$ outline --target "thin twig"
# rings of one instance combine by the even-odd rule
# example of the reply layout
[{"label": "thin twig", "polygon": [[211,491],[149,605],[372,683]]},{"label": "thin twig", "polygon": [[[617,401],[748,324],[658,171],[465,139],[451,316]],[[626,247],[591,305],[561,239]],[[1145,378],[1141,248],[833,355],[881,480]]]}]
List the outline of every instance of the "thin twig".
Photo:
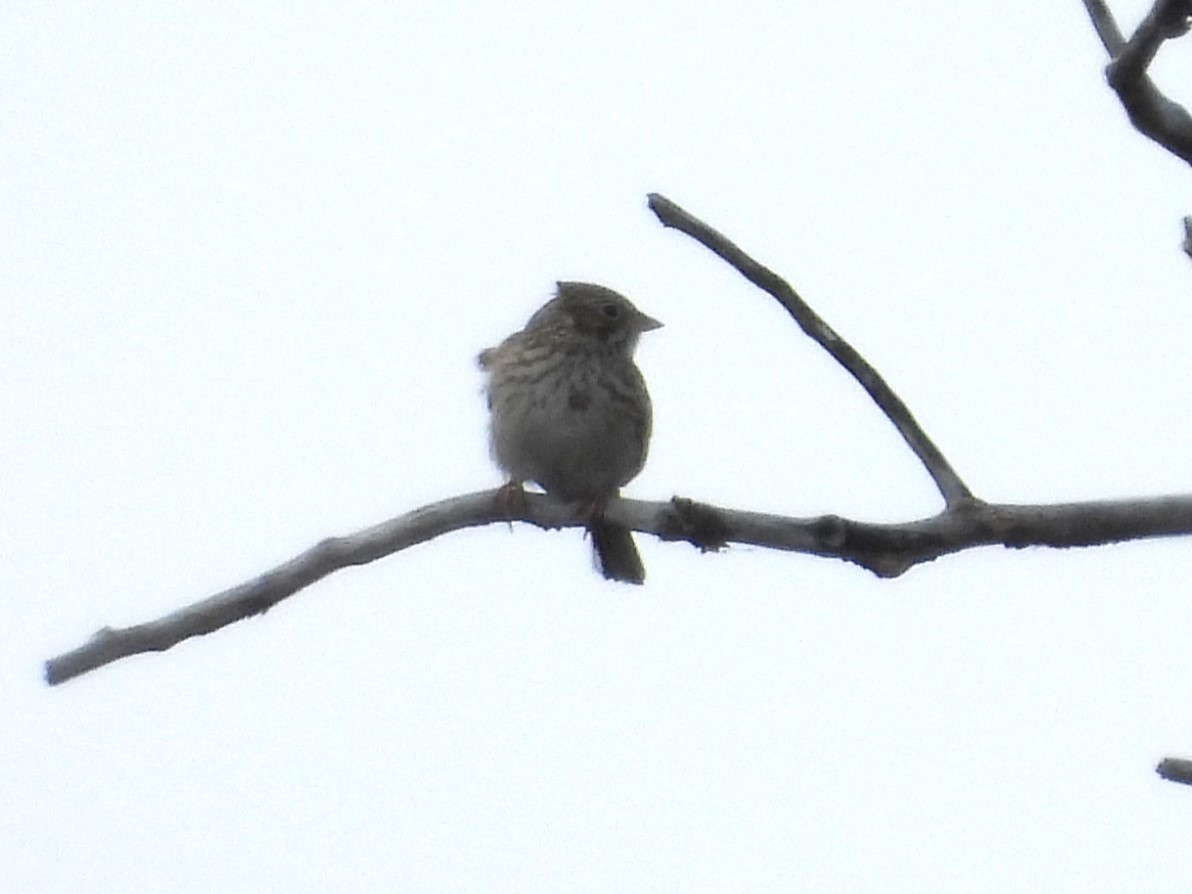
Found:
[{"label": "thin twig", "polygon": [[654,193],[648,196],[648,205],[663,224],[687,234],[730,264],[751,282],[776,299],[795,320],[804,332],[822,347],[853,376],[892,423],[931,476],[949,508],[973,500],[972,493],[944,456],[917,422],[906,405],[871,365],[812,310],[786,281],[751,257],[726,237],[660,194]]},{"label": "thin twig", "polygon": [[1084,0],[1087,11],[1100,39],[1108,54],[1112,58],[1116,58],[1126,41],[1106,3],[1101,0]]},{"label": "thin twig", "polygon": [[[1137,539],[1192,534],[1192,495],[1160,498],[1050,505],[1002,505],[973,502],[921,520],[895,524],[872,524],[834,516],[797,518],[728,509],[677,498],[664,503],[613,499],[605,510],[608,519],[667,541],[686,541],[707,552],[735,542],[844,560],[885,578],[898,576],[918,564],[978,546],[999,545],[1012,548],[1092,546]],[[340,569],[365,564],[457,529],[508,521],[509,506],[492,489],[434,503],[348,536],[328,539],[262,575],[161,618],[126,628],[104,628],[82,645],[45,663],[45,678],[52,686],[132,655],[165,650],[181,642],[262,613],[315,582]],[[546,529],[585,526],[586,509],[562,503],[546,495],[530,493],[514,518]]]}]

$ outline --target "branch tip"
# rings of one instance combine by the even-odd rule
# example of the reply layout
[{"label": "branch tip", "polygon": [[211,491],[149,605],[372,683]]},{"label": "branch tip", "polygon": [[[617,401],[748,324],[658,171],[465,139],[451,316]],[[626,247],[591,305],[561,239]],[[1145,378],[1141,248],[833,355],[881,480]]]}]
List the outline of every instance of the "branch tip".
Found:
[{"label": "branch tip", "polygon": [[677,229],[689,236],[736,269],[741,275],[779,302],[805,333],[815,341],[855,379],[891,422],[934,481],[947,506],[951,507],[973,499],[973,494],[915,419],[906,405],[873,367],[805,302],[791,285],[774,272],[760,263],[726,237],[673,202],[655,192],[648,196],[649,206],[664,225]]}]

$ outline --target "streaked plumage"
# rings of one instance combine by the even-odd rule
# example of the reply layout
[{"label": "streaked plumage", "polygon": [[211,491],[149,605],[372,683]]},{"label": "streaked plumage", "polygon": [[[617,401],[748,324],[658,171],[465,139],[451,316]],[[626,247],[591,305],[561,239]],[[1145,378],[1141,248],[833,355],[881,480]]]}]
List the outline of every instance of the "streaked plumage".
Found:
[{"label": "streaked plumage", "polygon": [[629,530],[605,523],[599,515],[598,507],[640,472],[646,460],[651,429],[651,404],[644,381],[632,358],[640,334],[662,326],[616,292],[598,285],[561,281],[555,296],[534,314],[524,328],[479,355],[479,363],[488,375],[487,392],[491,418],[491,449],[496,462],[516,483],[533,482],[562,499],[590,501],[597,510],[590,528],[600,568],[607,578],[641,583],[645,574]]}]

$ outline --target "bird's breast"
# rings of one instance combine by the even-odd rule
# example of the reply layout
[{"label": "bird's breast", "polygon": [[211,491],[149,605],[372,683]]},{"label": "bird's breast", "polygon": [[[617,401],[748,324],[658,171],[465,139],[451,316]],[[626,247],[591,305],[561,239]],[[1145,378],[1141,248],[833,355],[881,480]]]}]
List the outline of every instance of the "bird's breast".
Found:
[{"label": "bird's breast", "polygon": [[556,352],[533,366],[490,369],[491,444],[495,459],[514,479],[536,482],[547,491],[566,498],[594,497],[611,493],[634,477],[644,465],[650,426],[650,405],[640,374],[630,361],[618,363],[597,354]]}]

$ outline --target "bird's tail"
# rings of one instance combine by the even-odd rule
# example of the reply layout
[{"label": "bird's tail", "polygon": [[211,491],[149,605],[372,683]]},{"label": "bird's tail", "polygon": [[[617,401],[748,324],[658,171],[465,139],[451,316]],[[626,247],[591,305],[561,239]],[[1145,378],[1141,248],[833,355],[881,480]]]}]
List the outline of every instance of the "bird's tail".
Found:
[{"label": "bird's tail", "polygon": [[645,569],[629,528],[610,523],[601,518],[593,518],[588,528],[592,538],[594,555],[598,569],[606,579],[635,584],[644,584]]}]

